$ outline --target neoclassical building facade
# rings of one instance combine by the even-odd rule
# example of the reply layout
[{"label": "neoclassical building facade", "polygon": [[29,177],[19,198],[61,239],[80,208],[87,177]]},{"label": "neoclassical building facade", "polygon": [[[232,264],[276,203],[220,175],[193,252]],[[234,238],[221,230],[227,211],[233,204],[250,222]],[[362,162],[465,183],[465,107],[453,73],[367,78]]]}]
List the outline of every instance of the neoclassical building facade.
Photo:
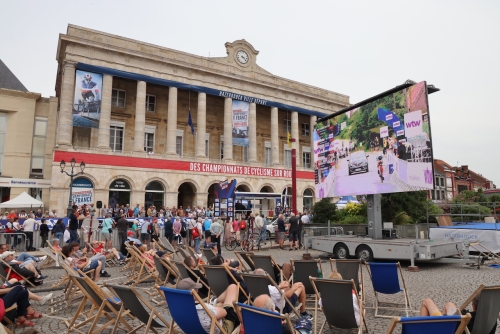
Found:
[{"label": "neoclassical building facade", "polygon": [[[191,54],[69,24],[66,34],[59,35],[57,55],[58,66],[56,92],[59,102],[56,144],[52,166],[52,184],[50,194],[50,206],[64,212],[69,194],[69,178],[60,173],[60,160],[85,161],[84,181],[94,187],[93,200],[107,203],[178,206],[206,206],[214,204],[214,185],[224,180],[236,179],[239,191],[283,193],[285,202],[291,193],[291,151],[287,141],[288,132],[297,142],[297,179],[298,209],[311,206],[314,200],[314,190],[312,129],[317,119],[350,105],[348,96],[273,75],[257,64],[258,51],[244,39],[225,44],[227,57],[206,57]],[[99,125],[93,128],[74,126],[74,102],[76,75],[77,71],[102,74],[102,86]],[[248,146],[233,146],[233,101],[249,102],[248,121]]]}]

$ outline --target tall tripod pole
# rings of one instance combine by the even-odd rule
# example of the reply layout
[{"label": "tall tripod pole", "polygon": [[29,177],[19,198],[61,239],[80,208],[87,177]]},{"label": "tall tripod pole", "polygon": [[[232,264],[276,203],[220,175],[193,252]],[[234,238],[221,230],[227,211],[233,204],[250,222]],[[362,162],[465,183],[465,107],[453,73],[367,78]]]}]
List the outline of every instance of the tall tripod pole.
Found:
[{"label": "tall tripod pole", "polygon": [[292,167],[292,211],[296,214],[298,213],[297,206],[297,194],[296,173],[296,144],[296,140],[295,138],[291,138],[292,146],[292,153],[291,151],[292,157],[291,161]]}]

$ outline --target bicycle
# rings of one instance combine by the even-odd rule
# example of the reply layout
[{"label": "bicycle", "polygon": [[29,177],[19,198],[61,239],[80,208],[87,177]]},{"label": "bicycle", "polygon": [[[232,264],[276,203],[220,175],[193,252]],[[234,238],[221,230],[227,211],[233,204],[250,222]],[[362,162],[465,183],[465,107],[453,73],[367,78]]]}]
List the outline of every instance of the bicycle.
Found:
[{"label": "bicycle", "polygon": [[236,238],[236,233],[234,232],[232,232],[230,237],[224,242],[226,250],[231,251],[232,251],[237,248],[236,247],[240,246],[240,240],[239,242]]}]

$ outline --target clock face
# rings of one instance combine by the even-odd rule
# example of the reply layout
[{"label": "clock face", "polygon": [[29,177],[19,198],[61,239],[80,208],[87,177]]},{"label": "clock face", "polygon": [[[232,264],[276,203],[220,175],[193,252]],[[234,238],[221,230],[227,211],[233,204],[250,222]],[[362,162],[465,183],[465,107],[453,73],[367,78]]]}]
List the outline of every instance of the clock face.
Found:
[{"label": "clock face", "polygon": [[246,51],[241,50],[237,52],[236,57],[239,62],[243,64],[245,64],[249,61],[249,57]]}]

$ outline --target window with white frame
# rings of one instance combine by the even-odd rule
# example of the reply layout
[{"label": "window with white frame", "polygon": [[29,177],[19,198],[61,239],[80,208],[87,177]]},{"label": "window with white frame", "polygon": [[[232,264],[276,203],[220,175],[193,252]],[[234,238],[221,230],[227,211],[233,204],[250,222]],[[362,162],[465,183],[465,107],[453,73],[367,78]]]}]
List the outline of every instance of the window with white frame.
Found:
[{"label": "window with white frame", "polygon": [[271,142],[267,141],[266,141],[264,146],[265,154],[265,165],[267,166],[271,166],[272,162],[272,153]]},{"label": "window with white frame", "polygon": [[302,123],[301,126],[301,131],[303,136],[309,136],[310,134],[310,124],[306,123]]},{"label": "window with white frame", "polygon": [[30,175],[43,175],[43,171],[45,152],[45,148],[47,129],[48,119],[44,117],[35,117],[33,137],[32,145],[31,166],[31,171]]},{"label": "window with white frame", "polygon": [[184,131],[182,130],[177,130],[176,137],[176,154],[182,157],[183,153],[183,137]]},{"label": "window with white frame", "polygon": [[243,146],[243,162],[248,162],[248,146]]},{"label": "window with white frame", "polygon": [[146,125],[145,127],[144,146],[144,151],[148,153],[154,153],[155,139],[155,133],[156,127],[154,126],[150,126]]},{"label": "window with white frame", "polygon": [[2,174],[2,170],[3,164],[5,142],[6,138],[7,120],[7,114],[3,113],[0,113],[0,175]]},{"label": "window with white frame", "polygon": [[123,122],[111,121],[110,124],[110,141],[109,145],[112,151],[115,152],[123,152],[124,134],[125,123]]},{"label": "window with white frame", "polygon": [[146,95],[146,111],[149,112],[155,112],[156,102],[156,97],[153,95]]},{"label": "window with white frame", "polygon": [[311,151],[310,147],[304,147],[303,145],[302,150],[302,166],[305,168],[311,168]]},{"label": "window with white frame", "polygon": [[221,160],[224,159],[224,137],[222,136],[220,136],[220,158]]},{"label": "window with white frame", "polygon": [[283,128],[285,133],[289,132],[290,134],[291,132],[291,119],[288,119],[288,115],[286,119],[283,119]]},{"label": "window with white frame", "polygon": [[121,107],[125,108],[126,98],[126,91],[124,90],[116,89],[112,89],[112,95],[111,104],[112,106]]},{"label": "window with white frame", "polygon": [[288,168],[290,168],[292,163],[292,153],[291,148],[287,145],[289,144],[284,144],[284,166]]}]

